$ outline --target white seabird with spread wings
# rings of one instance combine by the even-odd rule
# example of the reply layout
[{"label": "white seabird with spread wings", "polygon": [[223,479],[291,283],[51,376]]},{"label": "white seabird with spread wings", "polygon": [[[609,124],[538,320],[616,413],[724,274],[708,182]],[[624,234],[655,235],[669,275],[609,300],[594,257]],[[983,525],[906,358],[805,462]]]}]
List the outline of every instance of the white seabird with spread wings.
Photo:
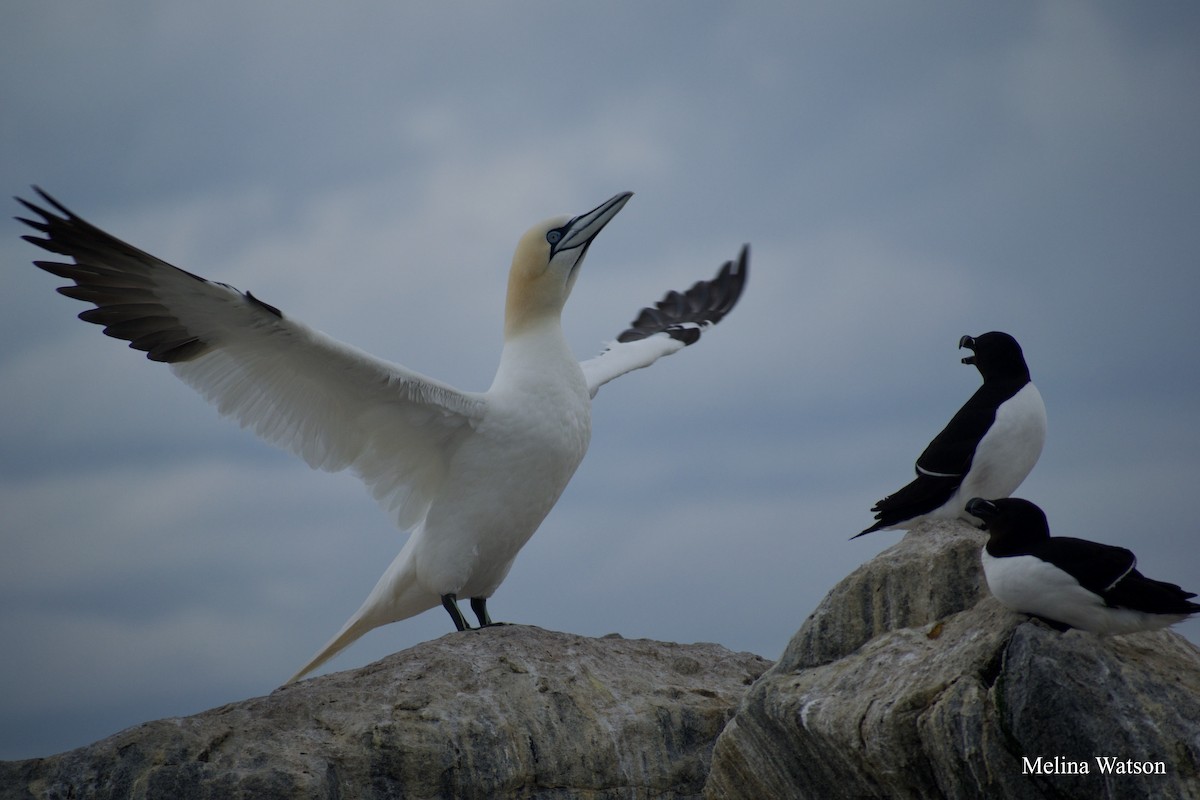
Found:
[{"label": "white seabird with spread wings", "polygon": [[38,189],[51,211],[21,200],[41,220],[21,219],[43,235],[24,237],[45,250],[69,257],[74,263],[36,261],[36,266],[73,282],[58,292],[97,306],[78,315],[163,363],[231,418],[269,442],[294,452],[316,469],[354,471],[410,537],[363,604],[338,634],[288,682],[308,674],[369,630],[443,605],[460,631],[469,627],[456,601],[468,597],[481,626],[492,624],[485,604],[507,574],[517,554],[554,505],[586,452],[590,436],[590,402],[602,384],[692,344],[738,302],[748,273],[746,247],[711,280],[699,282],[685,293],[670,292],[653,308],[648,308],[600,355],[579,364],[570,353],[559,318],[591,242],[633,195],[621,192],[586,214],[553,219],[531,228],[519,241],[509,274],[502,355],[492,386],[485,392],[466,392],[352,348],[308,327],[250,294],[178,269],[99,230]]}]

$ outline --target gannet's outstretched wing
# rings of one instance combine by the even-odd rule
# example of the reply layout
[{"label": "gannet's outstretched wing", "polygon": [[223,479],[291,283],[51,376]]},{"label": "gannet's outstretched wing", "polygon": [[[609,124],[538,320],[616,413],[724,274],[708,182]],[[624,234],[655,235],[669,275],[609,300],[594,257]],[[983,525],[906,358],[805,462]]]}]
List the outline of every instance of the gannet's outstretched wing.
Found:
[{"label": "gannet's outstretched wing", "polygon": [[685,292],[670,291],[652,308],[643,308],[630,327],[619,335],[600,355],[580,363],[593,398],[602,385],[630,371],[649,366],[657,360],[699,340],[701,333],[718,322],[735,306],[743,291],[748,273],[749,245],[744,245],[736,262],[726,262],[712,280],[698,282]]},{"label": "gannet's outstretched wing", "polygon": [[403,529],[423,520],[455,442],[482,415],[486,400],[478,393],[466,393],[336,341],[296,321],[250,294],[181,270],[119,240],[72,213],[39,188],[38,193],[58,214],[17,198],[42,220],[19,219],[45,235],[23,237],[44,250],[70,257],[75,263],[36,261],[37,267],[74,282],[58,289],[59,293],[97,306],[79,314],[80,319],[104,326],[104,334],[125,340],[152,360],[162,362],[226,414],[268,441],[300,456],[312,467],[332,471],[352,467]]}]

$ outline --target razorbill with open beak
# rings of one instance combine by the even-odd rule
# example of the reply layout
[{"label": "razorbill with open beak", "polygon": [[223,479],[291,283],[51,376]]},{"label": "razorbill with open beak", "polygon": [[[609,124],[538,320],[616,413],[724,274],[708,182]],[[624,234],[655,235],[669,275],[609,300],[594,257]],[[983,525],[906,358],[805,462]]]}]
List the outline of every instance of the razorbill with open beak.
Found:
[{"label": "razorbill with open beak", "polygon": [[1051,537],[1044,512],[1036,504],[1016,497],[991,500],[975,497],[967,503],[968,512],[981,519],[989,537],[981,556],[988,588],[1000,602],[1015,611],[1040,617],[1061,630],[1072,627],[1108,636],[1165,628],[1200,611],[1200,606],[1189,599],[1197,596],[1171,583],[1149,579],[1136,570],[1136,556],[1128,549],[1070,537]]},{"label": "razorbill with open beak", "polygon": [[338,634],[288,682],[306,675],[373,628],[443,605],[460,631],[469,627],[456,601],[466,597],[481,626],[491,624],[486,603],[507,574],[517,554],[555,504],[587,450],[591,431],[590,402],[602,384],[696,342],[702,330],[720,321],[739,300],[748,272],[748,247],[710,281],[699,282],[685,293],[671,292],[652,309],[646,309],[601,355],[581,363],[571,355],[559,319],[591,243],[632,196],[624,191],[584,214],[553,219],[532,227],[518,242],[508,278],[503,347],[493,383],[486,392],[466,392],[344,345],[300,323],[257,297],[178,269],[97,229],[39,190],[52,211],[21,200],[40,220],[21,219],[44,235],[23,237],[46,250],[72,258],[74,263],[36,261],[36,266],[73,282],[58,292],[97,306],[78,315],[163,363],[226,414],[268,441],[296,453],[315,469],[354,471],[410,537],[363,604]]},{"label": "razorbill with open beak", "polygon": [[872,507],[877,522],[852,538],[883,529],[910,528],[919,521],[932,518],[959,518],[978,524],[965,508],[966,500],[973,497],[1007,497],[1017,488],[1036,464],[1042,450],[1046,432],[1046,415],[1043,400],[1032,381],[1020,346],[1012,336],[1002,332],[989,332],[976,337],[962,336],[958,347],[974,351],[961,362],[975,365],[983,377],[983,383],[921,454],[915,463],[916,479],[896,492],[880,500]]}]

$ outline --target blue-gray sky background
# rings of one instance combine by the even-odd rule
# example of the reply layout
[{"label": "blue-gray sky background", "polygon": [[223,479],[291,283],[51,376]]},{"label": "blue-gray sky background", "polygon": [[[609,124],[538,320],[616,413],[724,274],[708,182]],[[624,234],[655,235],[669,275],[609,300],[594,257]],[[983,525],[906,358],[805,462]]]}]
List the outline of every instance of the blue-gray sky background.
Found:
[{"label": "blue-gray sky background", "polygon": [[[626,188],[637,195],[595,243],[564,316],[571,344],[584,359],[666,289],[682,289],[752,243],[752,280],[738,310],[694,348],[603,388],[595,404],[592,449],[558,506],[524,550],[491,605],[496,618],[586,634],[713,642],[774,658],[832,584],[901,536],[893,531],[847,541],[871,521],[870,504],[908,480],[914,458],[980,382],[955,349],[958,337],[1002,328],[1019,338],[1048,407],[1050,433],[1041,462],[1019,492],[1046,508],[1053,531],[1133,547],[1146,574],[1200,589],[1197,518],[1200,298],[1200,10],[1188,3],[550,3],[149,3],[13,3],[0,30],[0,186],[11,196],[37,182],[90,221],[177,265],[247,290],[337,338],[467,389],[486,389],[498,357],[506,269],[519,234],[548,215],[581,212]],[[0,636],[0,758],[32,757],[78,746],[148,719],[188,714],[271,690],[311,656],[358,606],[403,541],[353,476],[317,473],[225,420],[167,371],[73,317],[86,306],[53,293],[60,281],[29,266],[37,252],[14,221],[0,223],[0,509]],[[448,632],[449,618],[437,611],[372,632],[327,667],[344,670]],[[1197,641],[1200,622],[1178,628]]]}]

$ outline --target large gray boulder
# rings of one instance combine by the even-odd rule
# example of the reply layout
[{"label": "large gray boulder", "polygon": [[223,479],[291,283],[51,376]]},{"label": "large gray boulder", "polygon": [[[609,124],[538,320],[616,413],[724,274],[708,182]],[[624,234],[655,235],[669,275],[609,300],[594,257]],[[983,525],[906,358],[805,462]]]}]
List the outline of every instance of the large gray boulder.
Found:
[{"label": "large gray boulder", "polygon": [[362,669],[321,677],[193,716],[142,724],[84,748],[48,758],[0,763],[0,798],[169,798],[173,800],[253,798],[698,798],[706,777],[713,743],[749,685],[770,665],[763,659],[710,644],[684,645],[609,637],[594,639],[522,626],[505,626],[443,637],[387,658]]},{"label": "large gray boulder", "polygon": [[985,536],[963,523],[923,524],[835,587],[790,642],[782,658],[750,690],[718,741],[705,794],[709,798],[982,798],[1200,798],[1200,650],[1170,631],[1109,638],[1073,631],[1063,634],[1007,610],[988,595],[978,557]]}]

